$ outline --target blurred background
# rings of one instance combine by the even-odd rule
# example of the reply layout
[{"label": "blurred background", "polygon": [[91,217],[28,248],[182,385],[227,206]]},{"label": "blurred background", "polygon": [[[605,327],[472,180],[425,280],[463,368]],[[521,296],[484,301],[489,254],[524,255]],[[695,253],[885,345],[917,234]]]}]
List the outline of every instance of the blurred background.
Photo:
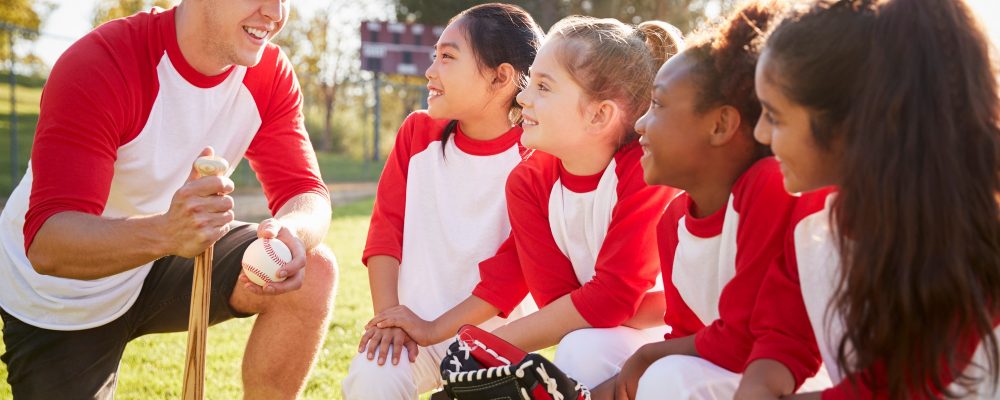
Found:
[{"label": "blurred background", "polygon": [[[324,178],[331,183],[376,182],[401,120],[410,112],[423,107],[425,98],[423,70],[429,62],[425,50],[433,43],[442,26],[457,12],[484,1],[452,0],[291,0],[290,22],[274,41],[283,47],[295,67],[305,96],[307,127],[319,156]],[[23,174],[28,162],[38,114],[38,100],[50,69],[67,46],[99,24],[156,6],[169,8],[178,2],[170,0],[0,0],[0,206]],[[650,19],[666,20],[688,33],[733,7],[739,0],[518,0],[508,1],[526,8],[545,29],[564,16],[577,14],[616,18],[633,24]],[[989,31],[995,43],[1000,43],[1000,0],[967,0]],[[258,184],[244,163],[234,177],[239,188],[252,188]]]}]

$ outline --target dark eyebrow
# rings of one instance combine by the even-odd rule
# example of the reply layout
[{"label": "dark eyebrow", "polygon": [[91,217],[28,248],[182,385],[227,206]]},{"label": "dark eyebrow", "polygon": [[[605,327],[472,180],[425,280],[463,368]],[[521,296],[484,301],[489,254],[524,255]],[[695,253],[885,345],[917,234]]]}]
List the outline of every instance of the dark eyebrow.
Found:
[{"label": "dark eyebrow", "polygon": [[452,48],[457,51],[461,51],[459,47],[456,43],[450,42],[446,42],[442,43],[433,45],[435,49],[444,48],[444,47],[448,47]]},{"label": "dark eyebrow", "polygon": [[557,81],[550,75],[546,73],[542,72],[538,72],[533,69],[529,68],[529,73],[534,75],[542,79],[546,79],[555,82]]},{"label": "dark eyebrow", "polygon": [[766,109],[772,114],[776,115],[780,115],[780,113],[776,111],[776,109],[768,103],[762,100],[760,100],[761,105]]}]

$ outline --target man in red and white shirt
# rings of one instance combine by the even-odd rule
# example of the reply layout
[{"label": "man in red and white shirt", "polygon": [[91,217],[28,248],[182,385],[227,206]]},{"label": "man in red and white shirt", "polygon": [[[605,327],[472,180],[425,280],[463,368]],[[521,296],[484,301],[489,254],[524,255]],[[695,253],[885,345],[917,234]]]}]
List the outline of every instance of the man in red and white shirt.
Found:
[{"label": "man in red and white shirt", "polygon": [[[246,397],[291,398],[300,393],[324,334],[334,292],[336,265],[332,252],[320,243],[329,225],[330,203],[301,117],[302,96],[288,60],[269,40],[281,30],[289,14],[287,1],[224,2],[188,0],[171,10],[142,13],[102,25],[72,45],[55,65],[44,90],[30,167],[0,215],[0,304],[10,385],[16,398],[113,397],[118,365],[126,343],[143,334],[186,330],[194,256],[215,242],[211,323],[258,314],[243,360],[243,377]],[[245,155],[261,181],[274,217],[257,224],[233,223],[231,169],[222,177],[198,177],[191,170],[195,158],[214,153],[235,166]],[[293,260],[277,273],[288,279],[259,288],[240,274],[242,251],[258,237],[279,239],[292,250]]]}]

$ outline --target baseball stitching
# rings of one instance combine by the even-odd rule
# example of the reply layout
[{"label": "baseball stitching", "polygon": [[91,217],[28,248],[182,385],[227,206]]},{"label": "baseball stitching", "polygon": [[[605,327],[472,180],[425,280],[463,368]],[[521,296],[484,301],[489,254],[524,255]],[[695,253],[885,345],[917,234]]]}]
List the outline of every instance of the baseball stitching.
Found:
[{"label": "baseball stitching", "polygon": [[241,263],[244,269],[249,271],[259,278],[267,283],[274,283],[270,278],[259,269],[252,265],[245,263]]},{"label": "baseball stitching", "polygon": [[263,246],[266,253],[271,260],[280,266],[284,266],[288,263],[279,258],[269,242],[274,239],[263,240]]}]

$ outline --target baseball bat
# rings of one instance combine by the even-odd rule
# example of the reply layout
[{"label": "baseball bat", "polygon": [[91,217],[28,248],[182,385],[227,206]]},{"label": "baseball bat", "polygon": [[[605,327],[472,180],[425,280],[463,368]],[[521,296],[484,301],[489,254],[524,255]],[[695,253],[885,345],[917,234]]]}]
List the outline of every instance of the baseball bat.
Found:
[{"label": "baseball bat", "polygon": [[[188,339],[183,386],[183,400],[200,400],[204,398],[205,371],[206,339],[209,313],[213,249],[214,243],[207,247],[203,253],[195,258],[188,332]],[[195,168],[201,176],[222,176],[228,168],[228,164],[224,158],[209,156],[198,158],[195,162]]]}]

